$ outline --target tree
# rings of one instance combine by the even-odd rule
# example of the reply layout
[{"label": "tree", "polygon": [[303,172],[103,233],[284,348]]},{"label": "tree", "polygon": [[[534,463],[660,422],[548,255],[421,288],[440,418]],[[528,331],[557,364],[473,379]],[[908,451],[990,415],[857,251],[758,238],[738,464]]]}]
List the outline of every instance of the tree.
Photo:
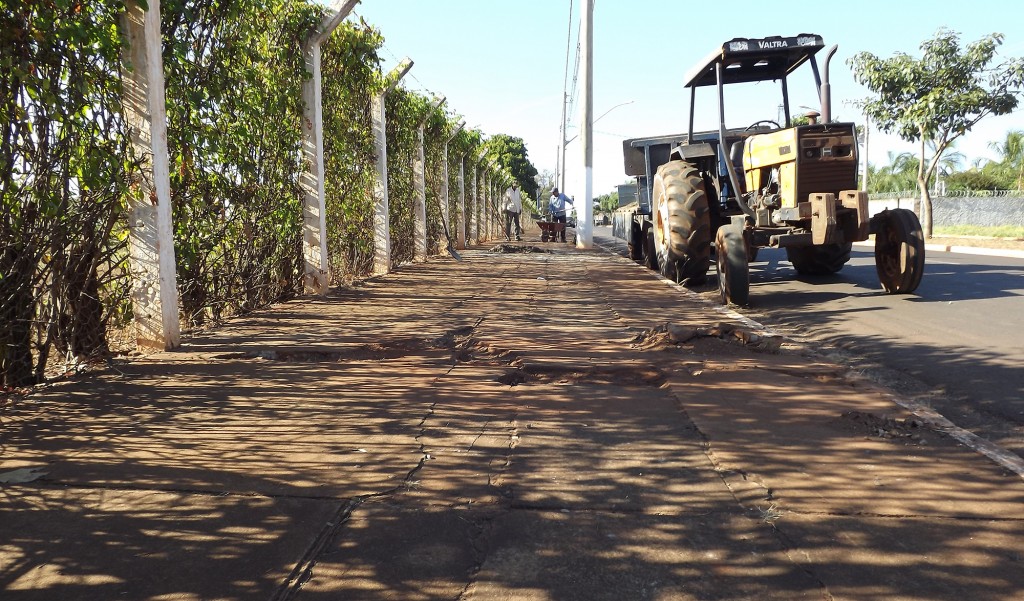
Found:
[{"label": "tree", "polygon": [[536,167],[530,162],[525,144],[522,138],[514,137],[504,134],[496,134],[486,142],[488,155],[497,159],[498,163],[514,177],[521,190],[526,192],[533,198],[537,199],[538,185],[535,178],[538,174]]},{"label": "tree", "polygon": [[[1004,36],[996,32],[961,49],[958,33],[944,28],[938,30],[933,38],[920,44],[921,58],[916,59],[904,53],[897,53],[887,60],[866,52],[859,53],[848,60],[856,80],[877,96],[864,99],[864,110],[882,131],[896,133],[906,141],[920,143],[917,183],[922,197],[922,221],[925,237],[932,237],[932,205],[928,187],[945,151],[955,139],[959,138],[986,116],[1008,114],[1017,107],[1024,80],[1024,58],[1012,58],[992,66],[998,46],[1002,44]],[[926,158],[926,141],[934,141],[935,151],[930,160]]]}]

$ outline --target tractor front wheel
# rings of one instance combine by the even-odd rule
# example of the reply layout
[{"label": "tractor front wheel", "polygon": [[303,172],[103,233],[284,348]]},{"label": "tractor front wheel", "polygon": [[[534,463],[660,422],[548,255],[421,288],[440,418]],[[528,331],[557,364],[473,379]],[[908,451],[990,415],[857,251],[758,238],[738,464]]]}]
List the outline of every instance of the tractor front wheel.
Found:
[{"label": "tractor front wheel", "polygon": [[886,210],[875,217],[878,221],[875,237],[875,258],[876,268],[882,287],[888,294],[909,294],[916,290],[922,279],[925,263],[925,243],[921,225],[916,215],[907,209]]}]

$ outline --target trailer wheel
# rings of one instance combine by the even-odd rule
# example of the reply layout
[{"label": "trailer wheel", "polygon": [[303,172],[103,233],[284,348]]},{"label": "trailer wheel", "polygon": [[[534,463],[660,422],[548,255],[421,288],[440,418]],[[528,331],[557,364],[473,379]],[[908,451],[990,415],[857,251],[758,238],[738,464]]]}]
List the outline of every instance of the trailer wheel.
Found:
[{"label": "trailer wheel", "polygon": [[852,248],[852,243],[843,243],[797,247],[787,247],[786,251],[788,259],[798,273],[802,275],[828,275],[838,273],[850,259]]},{"label": "trailer wheel", "polygon": [[746,243],[741,226],[737,224],[729,224],[718,229],[715,240],[717,272],[719,289],[723,304],[747,305],[749,298],[749,266]]},{"label": "trailer wheel", "polygon": [[908,294],[916,290],[923,276],[925,261],[925,248],[923,232],[919,220],[913,212],[905,209],[885,210],[877,216],[878,228],[875,235],[875,257],[876,269],[882,286],[888,294]]},{"label": "trailer wheel", "polygon": [[651,270],[658,271],[658,261],[655,246],[655,235],[652,227],[649,227],[644,230],[643,237],[643,262],[644,266]]},{"label": "trailer wheel", "polygon": [[705,280],[710,262],[710,219],[708,202],[703,180],[696,167],[683,161],[671,161],[659,166],[653,182],[654,205],[652,214],[658,263],[663,274],[674,281],[690,284],[699,284]]},{"label": "trailer wheel", "polygon": [[627,245],[629,258],[638,262],[642,261],[644,254],[643,250],[644,244],[644,240],[641,227],[636,221],[632,221],[630,228],[629,241]]}]

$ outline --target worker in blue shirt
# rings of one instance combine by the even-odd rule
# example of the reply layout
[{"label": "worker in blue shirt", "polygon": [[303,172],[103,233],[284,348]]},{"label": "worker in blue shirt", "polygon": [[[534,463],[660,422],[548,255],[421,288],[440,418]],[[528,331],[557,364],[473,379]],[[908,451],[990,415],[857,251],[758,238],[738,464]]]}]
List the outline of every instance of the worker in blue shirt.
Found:
[{"label": "worker in blue shirt", "polygon": [[566,242],[565,224],[567,220],[566,213],[566,204],[572,204],[571,199],[563,193],[559,192],[558,188],[553,188],[548,207],[551,214],[552,221],[558,223],[562,223],[563,227],[561,231],[561,242]]}]

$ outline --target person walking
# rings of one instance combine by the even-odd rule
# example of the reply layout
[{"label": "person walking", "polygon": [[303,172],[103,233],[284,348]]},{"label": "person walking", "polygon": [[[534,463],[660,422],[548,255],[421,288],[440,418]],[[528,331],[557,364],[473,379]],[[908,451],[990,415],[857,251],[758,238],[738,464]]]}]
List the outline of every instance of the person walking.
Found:
[{"label": "person walking", "polygon": [[517,184],[513,184],[505,193],[505,211],[506,215],[505,232],[506,241],[511,241],[512,229],[513,223],[515,231],[515,240],[520,242],[522,232],[521,221],[522,203],[521,194]]},{"label": "person walking", "polygon": [[549,210],[553,222],[564,224],[561,230],[561,242],[566,242],[566,231],[565,233],[567,219],[566,214],[566,204],[572,204],[571,199],[563,193],[559,192],[558,188],[553,188],[551,196],[549,200]]}]

